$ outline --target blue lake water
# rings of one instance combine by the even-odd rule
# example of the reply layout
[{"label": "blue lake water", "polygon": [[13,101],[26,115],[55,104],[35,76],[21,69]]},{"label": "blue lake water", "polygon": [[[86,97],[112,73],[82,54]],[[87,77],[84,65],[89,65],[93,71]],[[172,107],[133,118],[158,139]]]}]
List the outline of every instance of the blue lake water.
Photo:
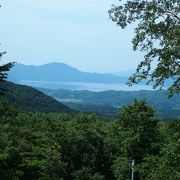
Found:
[{"label": "blue lake water", "polygon": [[20,81],[19,84],[29,85],[30,86],[40,88],[56,89],[60,89],[77,90],[81,90],[98,91],[116,90],[128,91],[132,91],[147,90],[153,90],[152,86],[148,85],[134,85],[130,87],[128,85],[119,83],[92,83],[74,82],[60,82],[42,81]]}]

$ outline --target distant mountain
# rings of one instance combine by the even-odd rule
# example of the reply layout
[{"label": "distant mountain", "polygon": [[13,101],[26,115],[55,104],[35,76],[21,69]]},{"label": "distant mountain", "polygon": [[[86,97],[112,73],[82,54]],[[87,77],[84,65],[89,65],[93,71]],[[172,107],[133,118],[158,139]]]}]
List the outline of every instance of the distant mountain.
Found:
[{"label": "distant mountain", "polygon": [[16,64],[9,73],[9,80],[11,80],[15,82],[28,81],[47,81],[56,82],[54,81],[61,82],[76,82],[97,83],[126,83],[128,78],[124,77],[120,77],[110,74],[91,73],[87,72],[83,72],[77,69],[63,63],[49,63],[51,64],[47,64],[39,66],[26,65],[20,64]]},{"label": "distant mountain", "polygon": [[6,89],[7,91],[4,96],[1,97],[5,99],[10,103],[16,105],[26,111],[35,112],[75,112],[69,108],[51,97],[48,96],[34,88],[23,85],[19,85],[9,82],[5,82],[7,83],[0,83],[0,88]]},{"label": "distant mountain", "polygon": [[117,113],[122,107],[131,103],[136,99],[145,100],[152,106],[157,110],[156,114],[158,117],[167,118],[180,118],[180,96],[176,95],[168,100],[167,95],[167,91],[164,90],[160,91],[134,91],[130,92],[126,91],[110,91],[96,92],[84,91],[80,91],[60,90],[62,89],[57,90],[39,89],[46,94],[55,98],[61,102],[62,102],[70,107],[80,111],[89,112],[95,112],[102,115],[107,116],[116,116]]}]

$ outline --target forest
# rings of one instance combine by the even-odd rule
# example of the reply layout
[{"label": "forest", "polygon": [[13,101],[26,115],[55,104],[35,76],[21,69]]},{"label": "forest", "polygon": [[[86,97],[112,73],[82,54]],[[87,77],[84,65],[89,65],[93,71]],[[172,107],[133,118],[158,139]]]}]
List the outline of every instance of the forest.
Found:
[{"label": "forest", "polygon": [[[132,104],[125,107],[120,111],[117,119],[111,120],[105,120],[94,114],[90,115],[79,113],[70,114],[68,113],[35,113],[25,112],[1,100],[0,105],[0,174],[0,179],[5,179],[9,180],[16,179],[42,179],[46,180],[53,179],[101,180],[117,179],[120,180],[130,179],[133,168],[135,179],[153,180],[157,179],[166,180],[174,180],[180,178],[180,168],[179,164],[180,156],[180,121],[176,120],[170,121],[165,121],[159,120],[154,117],[154,109],[148,105],[145,101],[136,101]],[[134,159],[135,165],[131,168],[131,163]]]},{"label": "forest", "polygon": [[[14,66],[14,62],[10,62],[0,66],[0,180],[130,180],[180,180],[180,122],[178,118],[165,119],[157,117],[156,110],[145,100],[136,99],[132,102],[116,109],[117,117],[100,116],[96,114],[88,114],[73,110],[65,105],[37,90],[31,87],[14,84],[10,82],[6,82],[8,77],[7,73]],[[166,81],[170,79],[173,81],[167,90],[169,98],[175,97],[174,104],[180,93],[180,53],[179,49],[180,39],[180,15],[179,0],[168,1],[162,0],[140,1],[134,0],[125,2],[125,4],[113,5],[109,11],[110,19],[123,29],[129,24],[138,22],[135,32],[135,36],[132,41],[134,51],[139,50],[147,53],[144,58],[137,67],[136,71],[129,79],[128,85],[136,84],[146,79],[148,83],[153,83],[153,87],[162,89]],[[99,100],[104,103],[107,99],[102,97]],[[98,101],[97,96],[93,98],[89,98],[93,101]],[[0,51],[0,60],[5,53]],[[180,108],[176,106],[177,114]],[[156,68],[150,68],[155,64]],[[105,106],[102,106],[101,113]]]},{"label": "forest", "polygon": [[1,97],[1,98],[14,105],[15,106],[17,106],[23,110],[31,112],[66,112],[73,113],[73,110],[72,110],[56,100],[51,97],[47,96],[41,92],[29,86],[15,84],[11,82],[3,82],[5,83],[0,83],[0,89],[4,89],[5,91]]},{"label": "forest", "polygon": [[120,109],[129,104],[133,103],[134,99],[145,100],[156,110],[155,115],[156,117],[164,119],[172,118],[180,118],[180,96],[176,95],[170,98],[167,97],[168,92],[166,90],[146,91],[148,90],[134,91],[105,91],[95,92],[83,90],[82,91],[61,89],[49,89],[39,88],[39,90],[52,97],[56,99],[60,102],[64,104],[73,109],[87,113],[93,113],[95,112],[100,115],[106,117],[115,117]]}]

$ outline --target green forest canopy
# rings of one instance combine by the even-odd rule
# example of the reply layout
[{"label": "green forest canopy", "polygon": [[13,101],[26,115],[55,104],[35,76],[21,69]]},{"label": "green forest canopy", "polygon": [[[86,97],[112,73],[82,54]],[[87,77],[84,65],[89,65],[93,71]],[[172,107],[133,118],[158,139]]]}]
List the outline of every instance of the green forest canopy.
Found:
[{"label": "green forest canopy", "polygon": [[158,179],[165,180],[172,180],[180,178],[180,169],[179,165],[180,151],[180,145],[179,141],[180,137],[180,121],[161,122],[154,117],[154,111],[145,101],[135,101],[134,104],[127,106],[121,111],[117,120],[111,121],[105,121],[99,118],[95,115],[90,115],[78,114],[74,115],[57,113],[23,113],[17,110],[13,106],[1,101],[0,106],[0,179],[10,180],[13,179],[65,179],[90,180],[113,180],[130,179],[130,173],[129,169],[131,161],[135,159],[135,177],[141,179],[154,180]]}]

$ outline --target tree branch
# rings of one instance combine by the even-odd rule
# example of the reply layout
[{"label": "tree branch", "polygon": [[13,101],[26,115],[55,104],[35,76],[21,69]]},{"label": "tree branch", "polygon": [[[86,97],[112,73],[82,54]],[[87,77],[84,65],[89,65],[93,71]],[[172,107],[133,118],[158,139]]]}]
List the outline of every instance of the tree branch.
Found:
[{"label": "tree branch", "polygon": [[180,23],[180,17],[174,13],[170,11],[164,11],[168,14],[166,15],[170,15],[174,17],[179,20]]}]

